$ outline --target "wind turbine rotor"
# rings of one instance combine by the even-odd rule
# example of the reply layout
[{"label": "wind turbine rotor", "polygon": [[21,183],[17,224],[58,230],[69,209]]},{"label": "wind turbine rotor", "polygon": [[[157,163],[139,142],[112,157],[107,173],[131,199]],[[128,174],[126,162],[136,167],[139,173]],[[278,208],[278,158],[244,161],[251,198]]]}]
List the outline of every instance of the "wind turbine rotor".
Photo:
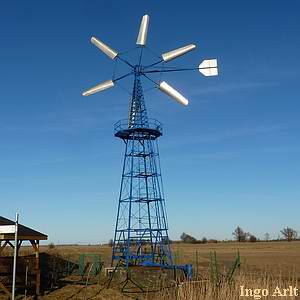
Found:
[{"label": "wind turbine rotor", "polygon": [[118,53],[117,51],[111,48],[100,40],[94,37],[92,37],[91,40],[91,42],[105,54],[109,57],[109,58],[114,59],[117,57]]},{"label": "wind turbine rotor", "polygon": [[110,47],[100,40],[95,37],[91,37],[91,42],[106,55],[113,60],[117,59],[128,65],[130,68],[130,72],[117,78],[113,77],[113,80],[108,80],[93,87],[82,93],[83,96],[88,96],[101,91],[114,87],[116,82],[129,76],[133,75],[136,81],[138,76],[142,75],[144,76],[153,83],[164,93],[169,96],[182,105],[187,106],[189,101],[175,89],[164,81],[158,83],[151,79],[148,75],[158,73],[164,73],[197,70],[205,76],[218,76],[218,68],[217,59],[206,59],[201,62],[198,67],[188,68],[183,68],[173,67],[167,68],[161,65],[182,56],[196,48],[196,44],[189,44],[179,48],[163,53],[157,62],[144,66],[142,62],[143,47],[146,46],[148,31],[150,17],[147,14],[142,17],[136,43],[141,50],[139,56],[139,63],[136,65],[132,64],[114,49]]},{"label": "wind turbine rotor", "polygon": [[144,15],[142,19],[139,31],[138,37],[136,43],[138,45],[145,46],[146,44],[148,30],[149,20],[150,19],[148,15]]},{"label": "wind turbine rotor", "polygon": [[194,44],[190,44],[185,46],[162,54],[163,61],[167,62],[172,60],[185,54],[188,52],[189,52],[196,48],[196,45]]},{"label": "wind turbine rotor", "polygon": [[104,90],[114,87],[114,82],[112,80],[108,80],[106,81],[101,83],[97,85],[82,93],[83,96],[88,96]]},{"label": "wind turbine rotor", "polygon": [[159,85],[159,89],[166,94],[171,97],[176,101],[181,104],[185,106],[187,106],[189,102],[186,98],[164,81],[162,81]]},{"label": "wind turbine rotor", "polygon": [[199,72],[203,74],[205,76],[217,76],[218,74],[217,59],[211,59],[207,60],[204,60],[200,63],[199,68]]}]

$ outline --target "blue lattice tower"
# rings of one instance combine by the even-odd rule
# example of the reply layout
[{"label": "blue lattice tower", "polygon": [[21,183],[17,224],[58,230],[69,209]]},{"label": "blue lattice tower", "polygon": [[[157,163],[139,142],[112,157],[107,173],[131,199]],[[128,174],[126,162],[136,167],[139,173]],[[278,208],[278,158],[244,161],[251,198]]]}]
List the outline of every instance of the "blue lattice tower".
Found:
[{"label": "blue lattice tower", "polygon": [[122,139],[125,144],[125,151],[120,192],[112,256],[112,262],[116,261],[127,267],[133,265],[156,265],[172,265],[172,259],[168,234],[168,229],[159,158],[157,139],[162,134],[160,122],[148,118],[143,93],[140,75],[138,65],[135,69],[133,92],[129,108],[129,115],[127,121],[119,121],[115,127],[115,136]]}]

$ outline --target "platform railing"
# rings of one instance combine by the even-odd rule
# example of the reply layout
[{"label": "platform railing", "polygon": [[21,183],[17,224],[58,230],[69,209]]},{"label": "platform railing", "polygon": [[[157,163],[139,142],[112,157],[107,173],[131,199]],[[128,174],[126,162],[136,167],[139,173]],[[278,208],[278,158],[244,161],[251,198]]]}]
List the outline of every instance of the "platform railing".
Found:
[{"label": "platform railing", "polygon": [[160,132],[162,135],[162,123],[155,119],[149,118],[147,124],[148,125],[141,124],[139,127],[139,124],[136,124],[129,126],[128,121],[128,119],[124,119],[120,120],[114,124],[114,133],[116,133],[123,130],[128,130],[138,128],[144,128],[156,130]]}]

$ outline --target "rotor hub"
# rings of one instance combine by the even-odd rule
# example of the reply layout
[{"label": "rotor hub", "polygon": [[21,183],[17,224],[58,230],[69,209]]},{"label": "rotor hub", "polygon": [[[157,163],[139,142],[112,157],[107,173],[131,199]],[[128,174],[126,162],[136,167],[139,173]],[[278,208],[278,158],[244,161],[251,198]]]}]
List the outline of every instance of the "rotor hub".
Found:
[{"label": "rotor hub", "polygon": [[134,73],[136,76],[139,75],[137,76],[141,75],[143,68],[143,66],[139,65],[135,65],[134,68]]}]

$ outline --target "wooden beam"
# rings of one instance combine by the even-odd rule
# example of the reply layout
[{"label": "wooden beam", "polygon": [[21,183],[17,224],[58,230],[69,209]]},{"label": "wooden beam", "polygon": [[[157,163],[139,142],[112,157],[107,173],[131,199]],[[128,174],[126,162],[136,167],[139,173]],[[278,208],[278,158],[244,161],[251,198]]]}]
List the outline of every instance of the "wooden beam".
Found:
[{"label": "wooden beam", "polygon": [[11,294],[9,290],[5,287],[3,283],[0,282],[0,291],[2,289],[10,298],[11,296]]},{"label": "wooden beam", "polygon": [[0,251],[0,256],[6,246],[7,245],[7,241],[6,240],[2,246],[1,244]]},{"label": "wooden beam", "polygon": [[10,245],[14,250],[14,245],[8,240],[6,240],[7,244]]},{"label": "wooden beam", "polygon": [[37,251],[36,242],[35,240],[30,240],[30,242],[35,252]]},{"label": "wooden beam", "polygon": [[[19,234],[18,237],[18,239],[27,240],[46,240],[49,238],[46,236],[42,235],[38,236],[32,235],[23,235]],[[14,240],[14,234],[0,234],[0,240]]]}]

